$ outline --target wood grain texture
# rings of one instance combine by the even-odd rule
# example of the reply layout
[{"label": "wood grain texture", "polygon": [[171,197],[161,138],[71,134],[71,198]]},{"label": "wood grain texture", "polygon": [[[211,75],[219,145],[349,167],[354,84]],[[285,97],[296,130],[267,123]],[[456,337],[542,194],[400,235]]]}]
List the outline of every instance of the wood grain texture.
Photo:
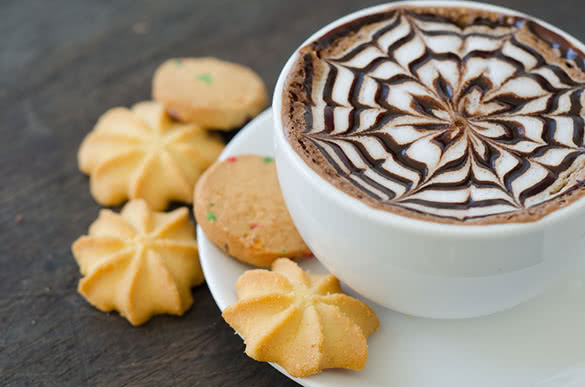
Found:
[{"label": "wood grain texture", "polygon": [[[141,328],[133,328],[116,314],[104,314],[90,307],[75,291],[80,275],[69,249],[71,244],[96,217],[99,207],[90,197],[87,178],[77,170],[76,154],[79,143],[106,108],[129,105],[150,98],[150,81],[154,68],[168,57],[210,55],[248,65],[260,73],[271,91],[282,66],[296,46],[320,26],[344,14],[375,3],[370,0],[236,1],[214,0],[143,1],[3,0],[0,5],[0,177],[0,386],[296,386],[268,365],[256,362],[243,355],[243,343],[224,322],[205,284],[193,290],[195,304],[184,317],[157,316]],[[580,39],[585,39],[583,0],[563,0],[552,5],[548,0],[499,0],[494,2],[528,12],[563,28]]]}]

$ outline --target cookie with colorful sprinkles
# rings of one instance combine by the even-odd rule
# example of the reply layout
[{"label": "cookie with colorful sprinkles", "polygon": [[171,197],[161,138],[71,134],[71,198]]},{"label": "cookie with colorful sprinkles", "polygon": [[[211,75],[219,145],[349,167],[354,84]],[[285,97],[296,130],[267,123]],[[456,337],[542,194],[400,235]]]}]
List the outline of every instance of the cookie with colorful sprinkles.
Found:
[{"label": "cookie with colorful sprinkles", "polygon": [[311,253],[296,229],[286,208],[278,182],[275,165],[271,157],[254,155],[238,155],[226,159],[211,166],[202,176],[196,186],[194,198],[194,210],[197,221],[209,239],[218,247],[236,259],[256,266],[269,267],[276,258],[283,257],[294,258],[311,257]]},{"label": "cookie with colorful sprinkles", "polygon": [[153,98],[162,104],[173,118],[186,122],[192,122],[206,128],[228,130],[238,127],[262,111],[268,102],[266,88],[261,78],[251,68],[209,57],[202,58],[178,58],[167,60],[155,72],[152,89]]}]

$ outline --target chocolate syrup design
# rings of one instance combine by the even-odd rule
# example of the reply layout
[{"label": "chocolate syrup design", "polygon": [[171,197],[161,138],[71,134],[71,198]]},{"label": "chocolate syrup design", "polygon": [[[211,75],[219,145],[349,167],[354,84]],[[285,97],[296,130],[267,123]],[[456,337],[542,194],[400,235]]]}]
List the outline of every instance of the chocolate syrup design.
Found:
[{"label": "chocolate syrup design", "polygon": [[[322,154],[339,175],[379,202],[441,217],[464,220],[517,211],[537,206],[582,185],[584,181],[570,177],[576,167],[585,161],[584,83],[573,78],[575,74],[558,63],[563,59],[574,71],[585,72],[584,56],[562,38],[532,21],[517,17],[503,16],[495,21],[478,17],[466,24],[441,16],[399,9],[387,13],[370,16],[341,27],[312,44],[312,50],[301,59],[306,76],[304,88],[307,94],[305,116],[306,129],[300,136],[310,141]],[[338,38],[362,30],[367,36],[332,56],[326,49]],[[520,31],[530,34],[539,44],[525,44],[519,36]],[[548,61],[546,51],[565,58],[553,63]]]}]

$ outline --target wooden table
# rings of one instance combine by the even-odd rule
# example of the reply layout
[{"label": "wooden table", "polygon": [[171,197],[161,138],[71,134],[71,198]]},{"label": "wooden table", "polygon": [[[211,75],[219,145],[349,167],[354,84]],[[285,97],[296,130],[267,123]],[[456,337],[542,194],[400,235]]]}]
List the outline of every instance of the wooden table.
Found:
[{"label": "wooden table", "polygon": [[[88,179],[77,170],[76,153],[81,140],[105,110],[114,106],[127,106],[150,97],[151,78],[154,68],[168,57],[210,55],[248,65],[258,71],[272,91],[280,69],[293,49],[318,27],[350,11],[376,3],[372,0],[234,1],[216,0],[132,1],[8,0],[0,1],[0,179],[0,385],[25,386],[296,386],[270,366],[245,357],[243,341],[225,324],[205,284],[193,290],[194,306],[182,317],[159,316],[137,329],[114,313],[108,314],[95,310],[75,292],[80,275],[69,249],[72,242],[85,232],[100,208],[89,195]],[[585,41],[584,0],[497,0],[497,4],[523,10],[559,26]]]}]

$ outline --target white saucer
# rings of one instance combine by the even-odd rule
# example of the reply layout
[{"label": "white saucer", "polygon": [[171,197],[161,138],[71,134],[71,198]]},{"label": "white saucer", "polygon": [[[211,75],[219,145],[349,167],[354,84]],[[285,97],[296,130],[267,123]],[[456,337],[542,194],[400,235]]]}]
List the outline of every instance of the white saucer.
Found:
[{"label": "white saucer", "polygon": [[[585,387],[585,264],[581,263],[571,268],[569,276],[538,298],[509,311],[482,318],[463,320],[435,320],[410,317],[372,304],[381,321],[381,329],[369,338],[369,355],[367,367],[364,371],[327,370],[320,374],[303,379],[291,378],[304,386],[318,387],[328,386],[463,387]],[[250,267],[229,257],[208,241],[200,227],[197,226],[199,253],[208,286],[217,304],[222,311],[236,300],[234,285],[238,277]],[[271,110],[267,110],[243,129],[230,143],[222,154],[221,158],[247,153],[273,155]],[[304,268],[314,272],[325,271],[316,259],[307,259],[300,262]],[[289,377],[280,367],[274,366]]]}]

